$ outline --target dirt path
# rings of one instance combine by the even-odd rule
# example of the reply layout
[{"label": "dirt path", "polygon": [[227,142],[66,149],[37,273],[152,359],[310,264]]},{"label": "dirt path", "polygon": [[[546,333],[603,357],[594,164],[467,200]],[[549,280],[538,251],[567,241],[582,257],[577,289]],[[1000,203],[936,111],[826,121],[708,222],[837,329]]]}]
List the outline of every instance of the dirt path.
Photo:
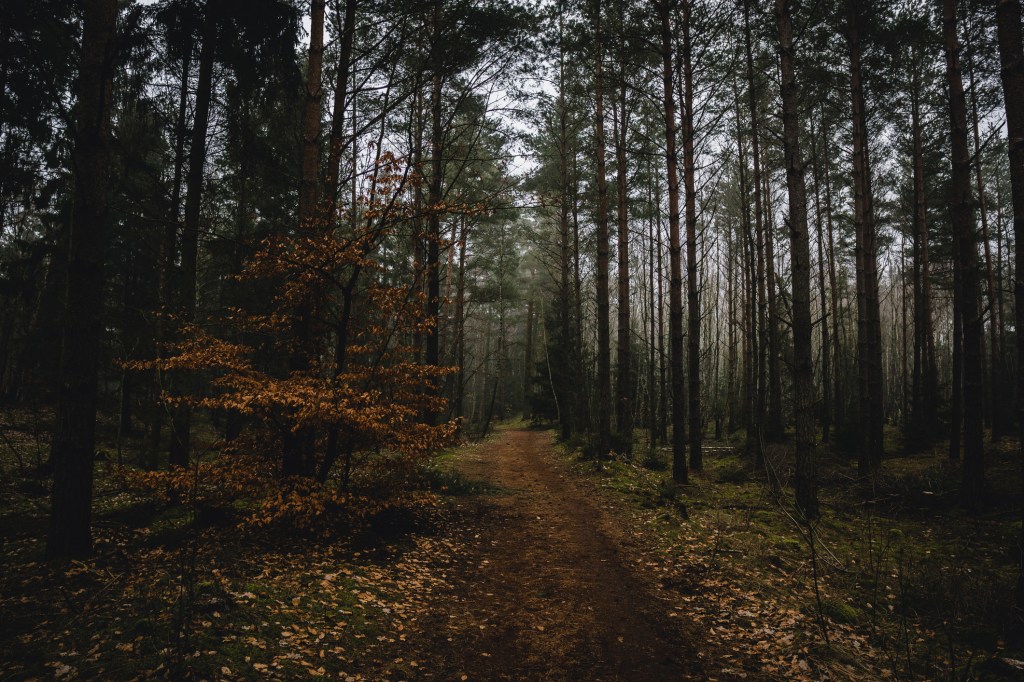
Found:
[{"label": "dirt path", "polygon": [[501,492],[464,501],[463,509],[469,521],[467,551],[450,578],[454,593],[419,627],[420,679],[461,680],[603,680],[658,681],[706,679],[694,645],[695,638],[681,619],[668,617],[669,608],[657,598],[631,568],[618,523],[579,487],[552,451],[551,431],[508,430],[463,457],[458,466],[462,474],[497,485]]}]

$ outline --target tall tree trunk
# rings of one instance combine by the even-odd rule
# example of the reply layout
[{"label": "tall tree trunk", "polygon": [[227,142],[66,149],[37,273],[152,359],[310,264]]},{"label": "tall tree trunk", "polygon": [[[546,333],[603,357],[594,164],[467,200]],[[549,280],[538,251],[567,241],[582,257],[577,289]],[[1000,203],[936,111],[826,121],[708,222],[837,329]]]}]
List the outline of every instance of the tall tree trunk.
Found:
[{"label": "tall tree trunk", "polygon": [[468,236],[465,221],[463,221],[459,237],[459,260],[456,280],[455,331],[457,348],[456,357],[457,372],[456,377],[455,406],[455,416],[460,418],[465,416],[464,402],[466,374],[465,369],[465,296],[466,245]]},{"label": "tall tree trunk", "polygon": [[628,186],[626,149],[628,125],[624,55],[620,48],[618,103],[615,136],[617,195],[617,253],[618,275],[617,346],[617,369],[616,404],[617,426],[619,445],[624,448],[626,456],[631,454],[634,423],[631,328],[629,243]]},{"label": "tall tree trunk", "polygon": [[325,4],[326,0],[311,0],[311,24],[306,77],[301,158],[301,170],[298,209],[298,224],[301,229],[310,229],[314,226],[309,223],[314,218],[316,206],[320,150],[322,90],[322,71]]},{"label": "tall tree trunk", "polygon": [[925,445],[931,440],[937,421],[937,403],[938,383],[934,352],[934,336],[932,326],[931,284],[927,214],[924,171],[923,136],[920,109],[920,90],[917,71],[911,89],[911,121],[913,145],[914,201],[914,283],[915,287],[914,318],[915,331],[914,364],[912,379],[911,421],[914,441],[918,445]]},{"label": "tall tree trunk", "polygon": [[[653,454],[658,435],[657,392],[656,365],[657,361],[656,353],[658,338],[658,330],[656,326],[656,318],[658,314],[656,307],[659,303],[656,296],[656,257],[655,221],[652,217],[649,221],[648,242],[648,259],[649,279],[648,283],[649,301],[649,355],[648,378],[648,406],[649,450]],[[651,202],[649,194],[649,207],[660,213],[660,205]],[[660,271],[657,275],[660,281]]]},{"label": "tall tree trunk", "polygon": [[820,349],[820,356],[822,380],[821,405],[820,414],[823,444],[830,441],[830,431],[831,415],[830,404],[832,396],[831,391],[830,353],[829,320],[825,271],[824,228],[822,216],[818,141],[812,119],[810,130],[814,184],[814,199],[818,272],[818,281],[821,334]]},{"label": "tall tree trunk", "polygon": [[810,305],[810,260],[805,179],[799,136],[798,105],[799,95],[795,78],[793,32],[788,0],[775,0],[780,42],[780,62],[783,136],[789,203],[789,218],[792,270],[792,324],[794,343],[793,379],[794,387],[794,408],[796,431],[795,487],[797,506],[806,519],[814,519],[818,514],[814,452],[814,396],[812,346],[812,325]]},{"label": "tall tree trunk", "polygon": [[760,467],[760,448],[757,426],[756,408],[757,402],[757,364],[756,360],[758,341],[757,284],[755,276],[754,241],[748,196],[747,173],[742,130],[742,115],[737,84],[733,83],[736,116],[736,128],[739,186],[741,199],[741,229],[739,237],[739,245],[741,257],[741,268],[742,290],[744,294],[744,323],[743,384],[743,414],[746,432],[746,450],[748,455],[756,458]]},{"label": "tall tree trunk", "polygon": [[993,442],[999,442],[1005,433],[1004,418],[1003,375],[1005,368],[1002,362],[1003,354],[1000,344],[998,311],[994,271],[992,259],[988,213],[982,158],[982,145],[980,137],[976,74],[972,63],[969,68],[969,85],[972,129],[975,185],[978,198],[978,208],[981,221],[981,238],[985,262],[986,299],[988,303],[989,316],[990,378],[990,396],[991,434]]},{"label": "tall tree trunk", "polygon": [[[297,226],[299,231],[310,233],[319,227],[316,212],[321,122],[322,71],[325,0],[312,0],[310,39],[307,66],[300,159],[300,177],[298,197]],[[289,370],[294,373],[309,371],[314,304],[311,296],[305,296],[294,306],[292,331],[296,342],[289,359]],[[304,427],[288,434],[283,447],[282,469],[283,475],[308,475],[313,473],[313,449],[316,436],[310,428]],[[331,433],[327,459],[333,462],[337,437]],[[339,338],[339,344],[348,342]]]},{"label": "tall tree trunk", "polygon": [[[559,214],[560,255],[559,288],[559,348],[564,352],[576,354],[579,349],[573,349],[572,310],[572,295],[570,280],[571,239],[569,218],[570,206],[568,155],[568,110],[565,99],[565,60],[563,15],[559,11],[559,91],[557,100],[559,123]],[[576,400],[578,379],[575,375],[575,363],[570,363],[569,381],[557,389],[565,409],[560,412],[561,438],[566,441],[572,434],[577,411]]]},{"label": "tall tree trunk", "polygon": [[768,390],[767,424],[766,432],[769,440],[777,442],[782,440],[784,433],[782,412],[781,359],[778,301],[776,286],[776,275],[774,214],[769,172],[762,175],[765,217],[764,222],[764,245],[766,302],[767,348],[767,368]]},{"label": "tall tree trunk", "polygon": [[827,251],[830,298],[830,313],[832,328],[832,352],[833,384],[834,430],[837,435],[843,430],[844,398],[841,369],[842,355],[840,328],[840,294],[837,274],[835,241],[834,237],[832,193],[830,163],[828,161],[827,146],[831,139],[827,127],[823,131],[826,148],[824,168],[825,196],[825,220],[828,242]]},{"label": "tall tree trunk", "polygon": [[324,193],[323,212],[324,220],[331,224],[335,218],[340,180],[341,162],[345,149],[345,110],[352,59],[355,29],[356,12],[358,0],[346,0],[338,58],[337,73],[332,110],[332,121],[328,146],[328,161],[324,184]]},{"label": "tall tree trunk", "polygon": [[702,468],[702,424],[700,370],[700,332],[701,316],[697,264],[697,227],[696,204],[693,108],[693,77],[691,31],[691,0],[683,0],[682,52],[683,72],[683,118],[682,122],[684,166],[685,208],[687,263],[688,350],[688,379],[690,468],[699,472]]},{"label": "tall tree trunk", "polygon": [[663,258],[664,249],[661,204],[661,190],[660,175],[655,175],[655,204],[658,208],[655,219],[656,225],[656,235],[657,305],[658,317],[657,324],[659,380],[658,438],[663,443],[667,443],[668,413],[667,370],[666,364],[664,315],[665,309],[664,286],[665,282]]},{"label": "tall tree trunk", "polygon": [[[197,295],[199,224],[201,211],[207,146],[207,136],[212,97],[214,60],[217,29],[214,16],[208,11],[204,20],[204,29],[200,54],[193,129],[186,180],[187,192],[184,214],[184,224],[181,251],[181,267],[179,285],[179,315],[182,323],[186,325],[195,322],[197,307]],[[187,406],[181,406],[174,409],[169,457],[170,465],[187,466],[189,461],[190,447],[191,409]],[[188,381],[183,377],[178,376],[177,383]]]},{"label": "tall tree trunk", "polygon": [[57,412],[51,454],[54,475],[51,496],[51,512],[45,552],[48,559],[88,555],[92,551],[91,524],[99,359],[103,329],[104,261],[108,231],[109,210],[108,191],[113,60],[118,3],[114,0],[85,0],[84,5],[82,56],[76,88],[75,131],[73,156],[74,198],[68,254],[67,285],[62,328]]},{"label": "tall tree trunk", "polygon": [[752,165],[753,176],[751,186],[754,196],[754,219],[757,271],[752,283],[756,288],[756,295],[750,298],[757,306],[757,342],[753,348],[756,359],[756,397],[753,424],[753,440],[757,469],[764,468],[764,455],[761,445],[767,406],[767,370],[765,350],[767,335],[767,301],[764,248],[764,215],[762,187],[759,122],[750,19],[750,0],[744,0],[744,39],[749,110]]},{"label": "tall tree trunk", "polygon": [[532,411],[532,406],[530,400],[532,390],[533,376],[533,354],[534,320],[535,315],[534,306],[534,302],[531,298],[527,303],[527,313],[525,339],[523,389],[524,396],[523,411],[523,419],[525,420],[530,418]]},{"label": "tall tree trunk", "polygon": [[860,0],[849,0],[849,39],[852,106],[854,205],[854,220],[856,235],[858,322],[858,371],[860,430],[859,472],[862,477],[873,475],[879,468],[883,451],[883,397],[881,337],[874,213],[861,65],[860,21],[861,17]]},{"label": "tall tree trunk", "polygon": [[[998,0],[996,18],[1002,82],[1007,124],[1009,162],[1015,244],[1016,267],[1014,271],[1015,317],[1015,329],[1024,329],[1024,278],[1020,265],[1024,260],[1024,39],[1022,35],[1022,16],[1020,0]],[[1024,370],[1024,344],[1017,342],[1017,414],[1020,443],[1024,447]],[[1019,618],[1024,609],[1024,514],[1022,514],[1021,532],[1018,540],[1019,568],[1015,602]],[[1024,453],[1020,453],[1020,489],[1024,491]]]},{"label": "tall tree trunk", "polygon": [[[426,334],[424,358],[425,365],[437,367],[440,363],[439,331],[440,323],[440,257],[441,221],[439,209],[442,197],[443,175],[443,166],[442,159],[445,130],[443,129],[442,110],[443,80],[439,65],[435,65],[432,73],[430,102],[431,122],[431,135],[430,139],[431,167],[427,201],[429,210],[428,218],[426,266],[427,288],[426,317],[433,322]],[[438,19],[435,15],[435,24]]]},{"label": "tall tree trunk", "polygon": [[669,204],[670,306],[670,359],[673,445],[672,475],[675,482],[686,483],[688,478],[686,455],[683,356],[682,290],[678,163],[676,137],[676,116],[673,88],[672,34],[670,20],[670,6],[667,2],[655,1],[655,8],[660,17],[663,66],[663,95]]},{"label": "tall tree trunk", "polygon": [[597,406],[598,434],[597,451],[599,457],[607,456],[611,446],[610,427],[611,405],[610,351],[609,258],[609,238],[604,119],[601,18],[601,0],[594,0],[594,66],[596,183],[598,196],[597,217],[597,270],[596,274],[597,304]]},{"label": "tall tree trunk", "polygon": [[967,110],[960,64],[960,45],[956,30],[957,0],[943,0],[943,30],[951,121],[952,165],[951,190],[951,215],[957,249],[957,260],[954,266],[960,270],[960,298],[963,323],[963,393],[972,399],[964,400],[964,449],[962,473],[962,492],[964,504],[972,508],[980,504],[984,490],[982,411],[981,401],[977,399],[982,389],[982,320],[979,307],[979,276],[976,228],[974,223],[973,198],[971,189]]},{"label": "tall tree trunk", "polygon": [[[177,238],[181,217],[181,198],[184,173],[190,74],[192,59],[192,44],[185,48],[182,61],[178,100],[178,108],[175,126],[175,148],[171,211],[166,222],[160,249],[160,267],[158,285],[158,302],[161,310],[155,321],[154,342],[157,359],[164,357],[164,346],[170,333],[167,315],[173,308],[177,293],[177,282],[175,276],[175,263],[177,252]],[[157,400],[150,426],[147,462],[145,466],[154,470],[158,464],[165,409]],[[161,369],[155,369],[155,393],[158,398],[164,387],[165,375]]]}]

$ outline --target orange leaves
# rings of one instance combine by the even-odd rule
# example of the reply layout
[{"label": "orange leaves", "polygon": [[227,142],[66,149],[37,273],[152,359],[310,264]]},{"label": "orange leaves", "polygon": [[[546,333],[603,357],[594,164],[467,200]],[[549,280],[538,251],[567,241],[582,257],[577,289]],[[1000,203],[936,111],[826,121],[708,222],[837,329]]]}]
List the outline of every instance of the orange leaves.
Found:
[{"label": "orange leaves", "polygon": [[[291,233],[278,233],[260,242],[236,279],[259,287],[263,297],[250,297],[249,305],[230,308],[209,322],[209,330],[195,325],[182,328],[178,341],[159,358],[133,367],[193,374],[198,381],[175,383],[193,388],[184,395],[163,395],[165,401],[243,417],[247,436],[214,460],[201,463],[196,471],[137,475],[132,482],[158,496],[250,497],[259,505],[250,520],[259,525],[286,518],[296,526],[308,526],[329,511],[352,505],[352,499],[314,481],[327,480],[336,461],[345,461],[346,481],[350,467],[376,459],[401,470],[418,457],[454,442],[458,423],[431,424],[447,408],[438,388],[453,369],[419,365],[409,339],[433,329],[437,321],[426,315],[425,299],[415,282],[401,283],[379,263],[381,244],[390,239],[397,224],[412,215],[401,200],[407,175],[399,159],[384,153],[371,191],[357,201],[365,223],[347,225],[344,233],[316,217]],[[451,205],[437,206],[432,210],[475,212],[482,208]],[[280,471],[303,474],[299,480],[281,478]]]}]

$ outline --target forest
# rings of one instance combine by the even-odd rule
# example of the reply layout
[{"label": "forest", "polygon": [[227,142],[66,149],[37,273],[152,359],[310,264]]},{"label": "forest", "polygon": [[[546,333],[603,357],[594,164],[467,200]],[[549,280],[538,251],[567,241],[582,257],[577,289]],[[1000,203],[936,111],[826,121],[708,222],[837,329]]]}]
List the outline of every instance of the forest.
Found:
[{"label": "forest", "polygon": [[1016,332],[1024,318],[1024,44],[1022,0],[0,0],[0,679],[677,680],[1020,680],[1024,675],[1024,350]]}]

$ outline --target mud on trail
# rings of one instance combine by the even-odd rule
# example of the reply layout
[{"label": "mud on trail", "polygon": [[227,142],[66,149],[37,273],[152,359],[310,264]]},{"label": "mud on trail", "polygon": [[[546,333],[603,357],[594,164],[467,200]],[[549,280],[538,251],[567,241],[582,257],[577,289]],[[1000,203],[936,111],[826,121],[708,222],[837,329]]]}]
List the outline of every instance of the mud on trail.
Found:
[{"label": "mud on trail", "polygon": [[692,626],[682,619],[667,616],[671,609],[632,568],[621,520],[604,511],[580,483],[576,482],[553,451],[551,431],[507,430],[461,456],[456,466],[462,476],[491,484],[498,492],[460,499],[460,515],[465,521],[464,553],[448,567],[449,594],[438,594],[433,611],[421,619],[407,642],[421,663],[415,676],[419,679],[456,680],[602,680],[658,681],[706,679]]}]

